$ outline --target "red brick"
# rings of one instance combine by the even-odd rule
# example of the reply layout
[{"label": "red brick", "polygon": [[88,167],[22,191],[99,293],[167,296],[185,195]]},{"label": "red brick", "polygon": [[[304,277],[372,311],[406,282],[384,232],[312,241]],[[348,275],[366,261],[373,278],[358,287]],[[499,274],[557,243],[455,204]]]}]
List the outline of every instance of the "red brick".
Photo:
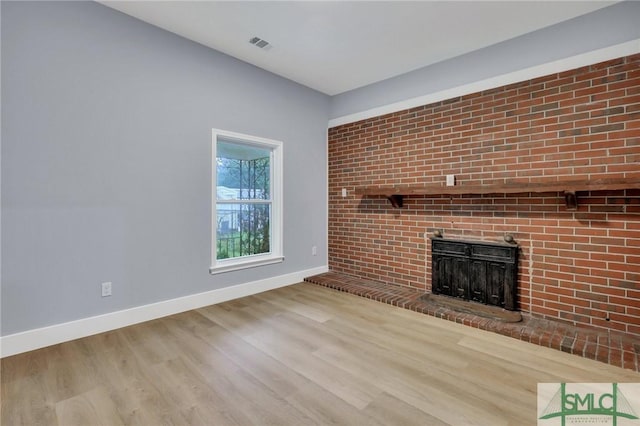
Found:
[{"label": "red brick", "polygon": [[430,289],[430,250],[421,234],[443,228],[446,236],[497,241],[507,232],[515,235],[522,248],[519,279],[521,309],[589,326],[640,333],[640,327],[614,320],[606,322],[597,308],[590,314],[576,311],[587,307],[586,303],[604,303],[599,297],[609,298],[609,303],[636,312],[640,295],[629,275],[629,267],[640,262],[640,192],[625,191],[580,193],[578,212],[566,211],[561,194],[496,194],[480,196],[433,196],[405,197],[405,209],[393,211],[384,198],[340,197],[341,188],[348,188],[350,195],[359,185],[442,184],[444,174],[455,174],[460,184],[489,184],[508,179],[521,179],[525,181],[639,176],[640,146],[640,92],[636,92],[640,56],[636,55],[561,73],[340,126],[329,129],[329,265],[332,269],[402,285]]}]

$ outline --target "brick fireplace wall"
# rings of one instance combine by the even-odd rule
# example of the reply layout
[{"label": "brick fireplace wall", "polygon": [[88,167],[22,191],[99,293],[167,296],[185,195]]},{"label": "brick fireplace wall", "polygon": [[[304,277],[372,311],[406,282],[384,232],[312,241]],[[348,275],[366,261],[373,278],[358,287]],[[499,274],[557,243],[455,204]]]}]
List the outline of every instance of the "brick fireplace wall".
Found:
[{"label": "brick fireplace wall", "polygon": [[[511,233],[521,248],[519,262],[518,307],[528,313],[580,325],[617,330],[640,335],[640,190],[593,191],[579,194],[577,211],[567,211],[561,193],[433,196],[406,196],[402,209],[394,209],[384,197],[362,197],[353,193],[357,187],[420,184],[444,185],[445,175],[454,173],[458,185],[467,185],[624,177],[640,177],[640,55],[635,55],[331,128],[329,132],[329,266],[335,272],[431,291],[431,255],[428,237],[437,228],[448,238],[499,241]],[[342,188],[347,189],[347,196],[342,198]]]}]

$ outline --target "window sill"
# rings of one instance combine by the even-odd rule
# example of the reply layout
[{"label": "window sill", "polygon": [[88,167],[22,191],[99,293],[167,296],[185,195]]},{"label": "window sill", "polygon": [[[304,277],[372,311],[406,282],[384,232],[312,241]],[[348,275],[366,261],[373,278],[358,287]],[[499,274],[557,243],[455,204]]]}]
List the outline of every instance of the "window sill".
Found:
[{"label": "window sill", "polygon": [[211,266],[209,269],[209,273],[213,275],[216,274],[239,270],[251,268],[261,266],[273,264],[280,263],[284,261],[284,256],[272,256],[272,257],[257,259],[253,259],[240,262],[235,262],[227,264],[222,264],[215,266]]}]

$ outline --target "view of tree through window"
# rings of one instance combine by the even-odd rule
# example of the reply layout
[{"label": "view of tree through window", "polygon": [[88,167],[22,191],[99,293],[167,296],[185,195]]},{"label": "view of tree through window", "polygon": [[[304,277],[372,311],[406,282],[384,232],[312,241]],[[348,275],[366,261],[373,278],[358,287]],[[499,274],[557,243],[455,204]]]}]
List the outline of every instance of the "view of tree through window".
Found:
[{"label": "view of tree through window", "polygon": [[271,252],[271,231],[270,226],[272,209],[270,188],[271,182],[271,149],[235,142],[218,140],[216,152],[216,189],[217,193],[216,206],[217,227],[216,232],[216,259],[226,259]]}]

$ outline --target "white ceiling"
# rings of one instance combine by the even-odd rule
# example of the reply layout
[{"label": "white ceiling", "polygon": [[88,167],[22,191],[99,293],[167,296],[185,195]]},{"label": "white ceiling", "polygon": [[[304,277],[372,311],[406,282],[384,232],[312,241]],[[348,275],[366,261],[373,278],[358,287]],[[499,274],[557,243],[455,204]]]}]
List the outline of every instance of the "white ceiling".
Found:
[{"label": "white ceiling", "polygon": [[[284,1],[100,1],[105,5],[329,95],[334,95],[398,75],[540,29],[610,5],[616,1],[376,1]],[[250,44],[249,39],[256,35],[272,44],[271,50],[262,50]]]}]

